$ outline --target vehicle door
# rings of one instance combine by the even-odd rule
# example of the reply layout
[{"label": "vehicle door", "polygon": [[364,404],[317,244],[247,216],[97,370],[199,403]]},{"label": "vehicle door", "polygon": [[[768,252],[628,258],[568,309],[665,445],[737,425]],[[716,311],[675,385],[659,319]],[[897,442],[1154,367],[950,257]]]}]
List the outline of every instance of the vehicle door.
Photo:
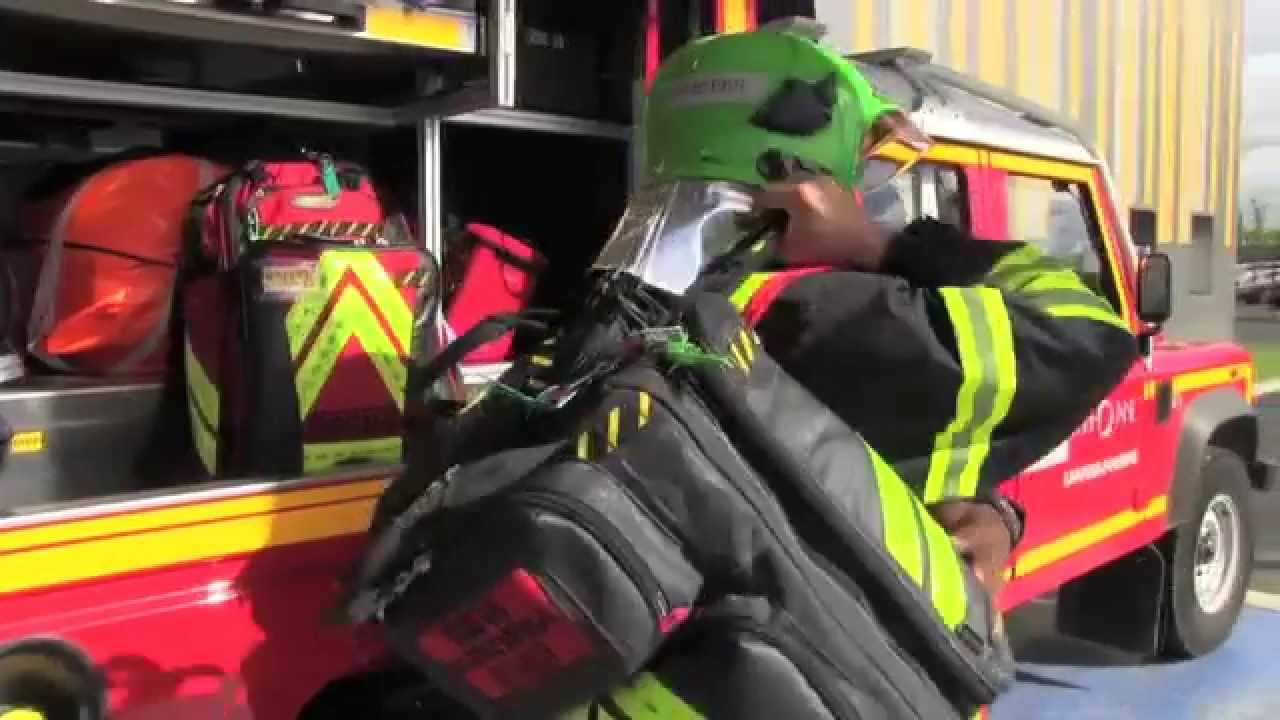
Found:
[{"label": "vehicle door", "polygon": [[[1140,361],[1122,382],[1062,444],[1012,482],[1011,493],[1027,510],[1026,535],[1014,561],[1014,574],[1020,578],[1049,569],[1055,584],[1092,566],[1112,550],[1108,546],[1139,521],[1146,508],[1134,508],[1142,460],[1143,427],[1150,427],[1154,403],[1144,400],[1146,372]],[[1027,159],[1008,154],[991,153],[991,186],[1003,200],[1008,238],[1033,243],[1049,255],[1069,263],[1095,292],[1107,299],[1122,316],[1129,319],[1127,283],[1109,238],[1118,237],[1109,223],[1114,214],[1104,212],[1093,169],[1078,165]]]}]

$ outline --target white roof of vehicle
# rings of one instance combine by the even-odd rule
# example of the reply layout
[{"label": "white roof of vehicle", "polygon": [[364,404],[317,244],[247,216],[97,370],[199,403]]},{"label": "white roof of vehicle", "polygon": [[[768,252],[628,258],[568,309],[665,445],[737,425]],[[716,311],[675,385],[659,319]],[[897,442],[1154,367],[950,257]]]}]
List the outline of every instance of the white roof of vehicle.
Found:
[{"label": "white roof of vehicle", "polygon": [[1053,111],[933,63],[927,53],[909,48],[903,48],[856,54],[850,57],[879,92],[912,113],[912,118],[921,129],[934,137],[997,149],[1093,165],[1099,164],[1097,158],[1073,129]]}]

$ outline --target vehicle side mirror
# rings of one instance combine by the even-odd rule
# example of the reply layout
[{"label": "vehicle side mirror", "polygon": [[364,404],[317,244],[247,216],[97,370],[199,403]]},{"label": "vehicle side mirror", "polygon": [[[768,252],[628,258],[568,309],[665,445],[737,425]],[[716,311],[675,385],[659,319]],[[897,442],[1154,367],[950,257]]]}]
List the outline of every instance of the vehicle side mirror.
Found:
[{"label": "vehicle side mirror", "polygon": [[1160,327],[1172,316],[1172,263],[1165,253],[1150,253],[1141,258],[1137,286],[1137,312],[1140,319],[1146,325]]}]

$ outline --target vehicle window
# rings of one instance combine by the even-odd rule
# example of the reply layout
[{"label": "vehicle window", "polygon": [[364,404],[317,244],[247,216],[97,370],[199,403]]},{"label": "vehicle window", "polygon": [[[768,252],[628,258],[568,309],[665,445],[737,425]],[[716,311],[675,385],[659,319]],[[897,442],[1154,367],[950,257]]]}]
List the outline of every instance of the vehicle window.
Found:
[{"label": "vehicle window", "polygon": [[[962,227],[968,227],[968,201],[962,173],[956,168],[938,164],[921,162],[891,180],[864,194],[864,206],[874,222],[891,231],[897,231],[912,221],[924,217],[930,217]],[[863,181],[886,177],[892,172],[891,163],[874,157],[869,162]]]},{"label": "vehicle window", "polygon": [[1101,237],[1091,213],[1088,192],[1079,184],[1025,176],[1009,175],[1007,184],[1009,239],[1035,244],[1046,254],[1069,263],[1093,290],[1115,305]]}]

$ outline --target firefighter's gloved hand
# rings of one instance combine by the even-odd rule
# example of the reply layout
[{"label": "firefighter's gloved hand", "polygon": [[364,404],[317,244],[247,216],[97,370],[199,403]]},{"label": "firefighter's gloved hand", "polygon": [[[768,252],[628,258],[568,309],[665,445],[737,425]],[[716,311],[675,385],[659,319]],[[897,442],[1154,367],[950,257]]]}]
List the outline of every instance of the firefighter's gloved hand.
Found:
[{"label": "firefighter's gloved hand", "polygon": [[989,502],[960,500],[942,502],[929,507],[938,523],[951,535],[959,553],[967,559],[978,578],[995,597],[1004,586],[1004,571],[1011,553],[1014,539],[1011,534],[1009,526],[999,510]]},{"label": "firefighter's gloved hand", "polygon": [[824,175],[801,175],[766,187],[756,196],[756,211],[782,211],[788,215],[786,230],[778,248],[779,259],[790,265],[829,265],[849,267],[870,271],[879,270],[886,251],[887,240],[849,191],[844,190],[832,177]]}]

